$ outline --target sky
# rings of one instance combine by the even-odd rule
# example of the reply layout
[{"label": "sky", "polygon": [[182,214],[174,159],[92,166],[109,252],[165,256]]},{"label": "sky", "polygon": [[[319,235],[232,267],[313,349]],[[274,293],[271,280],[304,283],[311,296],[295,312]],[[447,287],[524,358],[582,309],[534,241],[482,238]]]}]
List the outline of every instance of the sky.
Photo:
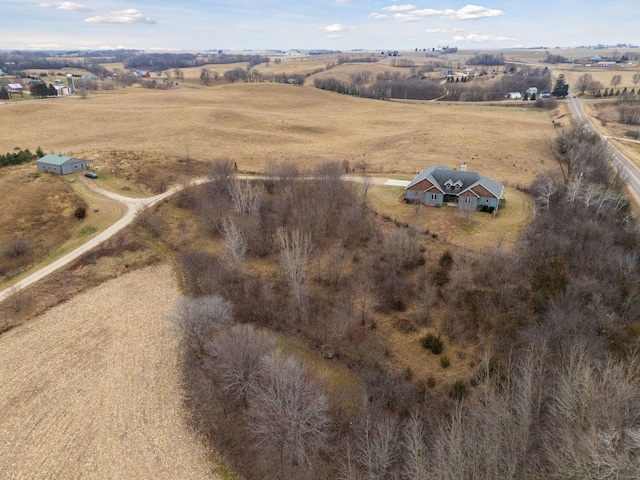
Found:
[{"label": "sky", "polygon": [[640,2],[636,0],[605,2],[590,0],[539,0],[535,1],[499,0],[478,0],[474,3],[433,0],[400,1],[338,0],[221,0],[104,0],[50,1],[2,0],[0,4],[0,50],[29,49],[63,50],[131,48],[151,51],[260,50],[323,49],[347,51],[356,49],[373,50],[408,50],[449,46],[474,50],[502,48],[571,47],[590,45],[640,44]]}]

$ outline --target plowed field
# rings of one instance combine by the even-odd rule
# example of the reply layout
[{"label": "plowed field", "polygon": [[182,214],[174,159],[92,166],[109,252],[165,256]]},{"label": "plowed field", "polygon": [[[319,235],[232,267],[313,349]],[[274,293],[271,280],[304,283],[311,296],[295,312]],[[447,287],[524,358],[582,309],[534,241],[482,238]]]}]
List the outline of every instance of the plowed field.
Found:
[{"label": "plowed field", "polygon": [[50,310],[33,321],[0,336],[0,478],[40,478],[179,479],[214,478],[203,447],[187,424],[185,412],[182,407],[176,335],[166,317],[178,292],[171,270],[165,265],[131,273],[106,283]]}]

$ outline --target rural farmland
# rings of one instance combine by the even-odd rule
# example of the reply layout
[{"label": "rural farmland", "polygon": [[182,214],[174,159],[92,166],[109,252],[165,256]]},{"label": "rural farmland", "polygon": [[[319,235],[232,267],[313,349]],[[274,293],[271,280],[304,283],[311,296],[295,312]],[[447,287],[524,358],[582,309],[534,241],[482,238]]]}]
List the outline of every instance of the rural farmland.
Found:
[{"label": "rural farmland", "polygon": [[[0,218],[1,275],[7,286],[104,231],[125,214],[134,220],[121,231],[49,276],[11,295],[0,307],[0,472],[11,478],[81,478],[380,479],[499,478],[585,478],[611,464],[618,478],[633,478],[640,467],[637,460],[640,398],[638,363],[640,275],[636,252],[640,242],[636,207],[625,191],[625,181],[600,138],[576,127],[564,100],[409,101],[366,98],[317,89],[311,79],[332,76],[348,83],[365,69],[382,74],[400,71],[411,80],[443,85],[452,80],[417,73],[445,56],[415,51],[399,63],[377,52],[375,62],[347,62],[332,53],[331,67],[319,72],[328,59],[284,58],[278,62],[215,64],[184,68],[184,82],[171,84],[173,69],[154,72],[153,80],[166,86],[118,85],[108,76],[99,80],[110,87],[63,97],[0,103],[0,114],[13,128],[0,130],[0,151],[58,153],[90,160],[95,176],[38,174],[33,162],[1,167],[0,185],[9,201]],[[587,111],[599,132],[629,146],[637,126],[620,122],[620,107],[636,108],[634,96],[621,99],[588,99]],[[570,66],[539,65],[547,52],[524,52],[511,71],[553,83]],[[438,163],[461,172],[439,186],[424,177],[411,203],[399,183]],[[226,81],[224,71],[236,67],[249,71],[310,74],[304,85],[286,81]],[[488,92],[512,73],[499,66],[470,83],[468,91]],[[488,194],[495,183],[505,186],[498,213],[464,208]],[[122,72],[128,59],[115,54],[101,66]],[[427,197],[439,199],[435,186],[450,193],[442,205],[427,206]],[[464,174],[481,173],[488,182],[467,187]],[[203,68],[217,74],[218,83],[200,84]],[[456,69],[475,53],[455,52]],[[55,78],[43,67],[40,78]],[[153,194],[159,202],[144,207]]]}]

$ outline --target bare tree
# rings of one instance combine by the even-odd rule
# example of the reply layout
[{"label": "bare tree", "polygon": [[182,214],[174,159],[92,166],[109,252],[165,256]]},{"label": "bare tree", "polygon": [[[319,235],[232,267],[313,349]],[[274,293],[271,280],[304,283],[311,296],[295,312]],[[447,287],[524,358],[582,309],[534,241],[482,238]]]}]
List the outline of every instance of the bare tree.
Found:
[{"label": "bare tree", "polygon": [[604,86],[600,81],[595,80],[591,82],[590,82],[587,88],[587,89],[592,96],[593,96],[597,95]]},{"label": "bare tree", "polygon": [[206,345],[208,368],[212,370],[219,383],[221,389],[235,402],[246,408],[248,404],[248,400],[251,389],[257,385],[257,379],[261,372],[262,359],[273,350],[275,344],[272,336],[266,332],[256,329],[250,324],[234,324],[227,328],[221,329]]},{"label": "bare tree", "polygon": [[251,395],[249,414],[251,421],[249,427],[261,445],[275,449],[277,461],[277,478],[296,478],[287,474],[287,468],[297,465],[302,466],[307,464],[311,456],[324,447],[326,441],[329,418],[327,400],[321,385],[308,376],[306,367],[298,360],[292,357],[285,357],[275,351],[263,359],[260,380]]},{"label": "bare tree", "polygon": [[222,224],[222,231],[224,238],[225,256],[235,267],[240,268],[245,257],[247,249],[247,240],[243,234],[232,220],[225,218]]},{"label": "bare tree", "polygon": [[299,177],[300,173],[296,165],[292,163],[280,163],[268,162],[265,168],[264,174],[271,182],[276,182],[280,188],[288,186],[297,178]]},{"label": "bare tree", "polygon": [[592,205],[596,205],[598,200],[602,193],[602,188],[598,185],[590,183],[581,191],[580,198],[585,207],[586,212]]},{"label": "bare tree", "polygon": [[575,177],[573,181],[570,185],[567,192],[567,202],[572,206],[574,205],[576,200],[579,196],[581,188],[583,175],[581,171],[581,173]]},{"label": "bare tree", "polygon": [[428,478],[428,454],[425,442],[425,436],[426,430],[423,422],[417,413],[413,412],[407,424],[404,429],[402,445],[405,457],[403,476],[406,480],[420,480]]},{"label": "bare tree", "polygon": [[309,235],[299,230],[286,231],[282,229],[277,232],[277,239],[280,252],[280,261],[285,275],[290,285],[295,306],[296,314],[296,318],[299,322],[302,319],[305,307],[307,292],[307,275],[308,263],[312,250],[311,240]]},{"label": "bare tree", "polygon": [[558,189],[554,182],[547,180],[538,187],[538,198],[541,202],[544,207],[548,209],[550,205],[551,201],[551,197],[556,193],[557,193]]},{"label": "bare tree", "polygon": [[610,85],[614,88],[618,87],[621,84],[622,80],[622,76],[619,74],[617,74],[611,77]]},{"label": "bare tree", "polygon": [[235,173],[234,163],[231,159],[225,158],[221,158],[209,163],[209,178],[211,181],[210,185],[215,194],[226,195],[230,194],[230,189],[233,177]]},{"label": "bare tree", "polygon": [[241,215],[249,214],[253,215],[257,215],[262,207],[265,191],[264,187],[260,184],[253,184],[252,182],[245,180],[239,180],[235,179],[230,184],[230,191],[234,209]]},{"label": "bare tree", "polygon": [[387,477],[389,472],[396,460],[398,454],[399,444],[396,439],[398,427],[396,418],[390,415],[386,415],[374,420],[368,412],[363,418],[358,435],[358,456],[363,467],[366,473],[366,478],[370,480],[382,480]]},{"label": "bare tree", "polygon": [[591,74],[587,73],[586,73],[578,77],[578,78],[575,83],[575,86],[579,91],[582,95],[588,89],[591,82],[593,82],[593,78]]},{"label": "bare tree", "polygon": [[177,80],[182,80],[180,81],[184,82],[184,71],[179,68],[175,68],[174,71],[174,75]]},{"label": "bare tree", "polygon": [[201,83],[205,86],[207,86],[211,84],[211,71],[209,68],[203,67],[201,70],[200,75],[200,79]]},{"label": "bare tree", "polygon": [[635,72],[632,77],[632,81],[634,85],[635,88],[640,81],[640,72]]},{"label": "bare tree", "polygon": [[363,160],[364,161],[359,161],[355,164],[355,168],[361,172],[363,174],[365,174],[370,165],[365,161]]},{"label": "bare tree", "polygon": [[175,302],[170,318],[174,324],[183,335],[183,340],[190,353],[196,358],[201,357],[205,352],[205,346],[218,328],[232,321],[232,305],[220,295],[211,295],[197,298],[182,297]]}]

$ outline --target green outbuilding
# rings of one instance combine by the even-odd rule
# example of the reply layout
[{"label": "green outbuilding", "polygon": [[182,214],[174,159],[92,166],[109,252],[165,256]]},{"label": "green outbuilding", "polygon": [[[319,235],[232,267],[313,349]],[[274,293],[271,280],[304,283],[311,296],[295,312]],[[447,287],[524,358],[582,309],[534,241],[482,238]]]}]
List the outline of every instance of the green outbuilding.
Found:
[{"label": "green outbuilding", "polygon": [[90,160],[68,157],[61,155],[48,154],[37,160],[37,165],[38,171],[64,175],[74,173],[79,171],[86,170],[89,166]]}]

